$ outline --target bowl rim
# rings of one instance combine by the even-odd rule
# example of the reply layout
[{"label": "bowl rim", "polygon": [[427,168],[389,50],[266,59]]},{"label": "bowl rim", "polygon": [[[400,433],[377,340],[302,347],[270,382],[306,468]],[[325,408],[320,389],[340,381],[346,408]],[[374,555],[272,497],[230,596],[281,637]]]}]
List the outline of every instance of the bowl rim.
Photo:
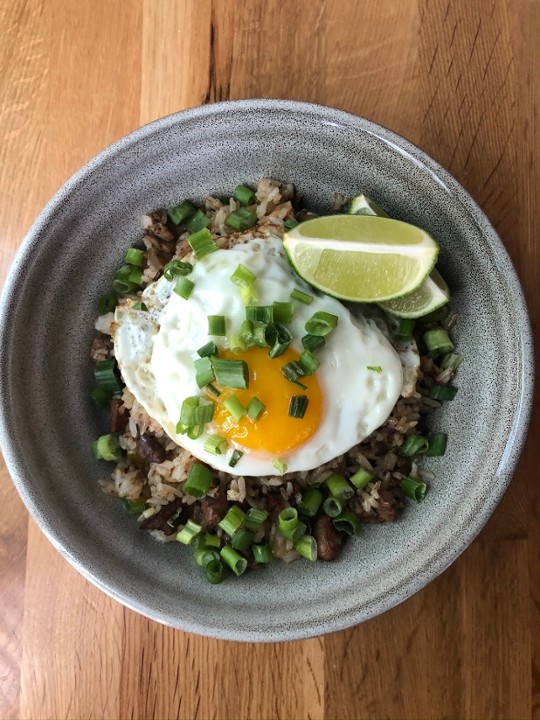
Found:
[{"label": "bowl rim", "polygon": [[144,125],[108,146],[84,165],[67,180],[42,210],[19,246],[7,275],[0,299],[0,367],[6,366],[2,361],[10,332],[7,310],[23,292],[19,280],[19,270],[26,264],[41,233],[62,205],[63,201],[79,184],[104,163],[144,139],[182,123],[211,116],[239,112],[251,113],[276,111],[301,115],[312,120],[353,127],[384,142],[430,175],[460,206],[460,211],[466,213],[488,242],[488,248],[495,253],[507,270],[507,284],[512,293],[513,306],[521,318],[520,357],[526,361],[520,364],[520,392],[499,466],[498,482],[492,484],[489,495],[485,497],[479,513],[472,518],[462,533],[431,556],[431,562],[368,605],[355,606],[354,610],[321,620],[311,618],[300,626],[255,631],[236,628],[234,632],[211,625],[193,621],[183,622],[181,618],[156,611],[136,599],[136,593],[104,581],[63,544],[60,535],[41,511],[25,478],[24,464],[9,427],[8,386],[5,372],[0,372],[0,441],[6,464],[16,488],[28,510],[51,543],[85,578],[122,604],[152,619],[183,630],[221,639],[243,641],[269,641],[302,639],[318,636],[348,628],[388,610],[407,599],[438,576],[463,552],[482,529],[506,490],[514,472],[525,443],[532,410],[534,386],[534,351],[531,323],[522,287],[507,250],[486,216],[470,195],[452,175],[422,150],[405,138],[379,124],[355,114],[321,104],[279,99],[245,99],[203,105],[174,113]]}]

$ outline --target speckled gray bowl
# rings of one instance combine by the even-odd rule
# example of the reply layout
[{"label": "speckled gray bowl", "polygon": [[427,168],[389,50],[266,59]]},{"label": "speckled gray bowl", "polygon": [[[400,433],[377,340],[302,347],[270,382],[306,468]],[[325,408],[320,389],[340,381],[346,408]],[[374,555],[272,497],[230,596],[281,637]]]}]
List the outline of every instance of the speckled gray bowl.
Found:
[{"label": "speckled gray bowl", "polygon": [[[487,520],[507,486],[525,438],[532,396],[532,348],[528,316],[516,275],[503,246],[482,212],[451,176],[416,147],[384,128],[343,112],[309,104],[252,100],[201,107],[162,119],[117,142],[79,171],[58,193],[37,219],[16,259],[3,294],[0,335],[2,438],[4,453],[17,488],[31,513],[54,545],[85,576],[116,599],[150,617],[185,630],[227,639],[265,641],[303,638],[346,628],[382,612],[407,598],[444,570],[467,546]],[[239,181],[254,182],[264,174],[293,182],[315,209],[328,210],[335,190],[350,195],[364,190],[396,216],[426,228],[442,245],[441,267],[454,292],[453,304],[461,315],[455,338],[465,359],[458,376],[459,394],[432,421],[450,434],[447,456],[429,463],[438,476],[422,505],[410,505],[400,523],[366,528],[363,538],[350,542],[336,564],[298,562],[286,567],[282,562],[215,587],[206,583],[187,551],[176,544],[162,546],[137,528],[113,499],[101,493],[95,481],[107,470],[92,460],[89,443],[106,428],[104,419],[89,400],[93,372],[88,358],[97,298],[107,289],[127,247],[141,237],[141,214],[158,207],[170,206],[186,196],[202,200],[208,193],[227,195]]]}]

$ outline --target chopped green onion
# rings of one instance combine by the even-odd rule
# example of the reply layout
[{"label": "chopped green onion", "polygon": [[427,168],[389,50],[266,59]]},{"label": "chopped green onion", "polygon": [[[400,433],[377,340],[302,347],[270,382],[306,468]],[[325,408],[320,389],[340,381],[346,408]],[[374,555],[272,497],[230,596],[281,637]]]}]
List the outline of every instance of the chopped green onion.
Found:
[{"label": "chopped green onion", "polygon": [[222,455],[226,453],[227,449],[227,441],[225,437],[215,434],[210,434],[207,438],[204,445],[204,450],[214,455]]},{"label": "chopped green onion", "polygon": [[247,349],[253,345],[253,337],[254,327],[252,322],[248,320],[244,320],[241,325],[240,330],[240,338],[245,348]]},{"label": "chopped green onion", "polygon": [[187,429],[187,437],[193,440],[198,439],[203,434],[205,425],[201,424],[197,424],[192,426]]},{"label": "chopped green onion", "polygon": [[100,361],[96,364],[94,372],[96,384],[98,388],[104,390],[113,394],[121,392],[123,387],[116,373],[116,362],[115,358],[110,358],[106,360]]},{"label": "chopped green onion", "polygon": [[457,370],[463,359],[462,355],[452,353],[448,353],[443,359],[441,363],[441,369],[449,369],[454,371]]},{"label": "chopped green onion", "polygon": [[133,267],[127,264],[123,264],[116,272],[115,277],[120,280],[127,282],[129,281],[129,277],[133,271]]},{"label": "chopped green onion", "polygon": [[412,335],[415,323],[413,319],[405,318],[401,318],[398,325],[397,332],[397,337],[401,339],[409,339]]},{"label": "chopped green onion", "polygon": [[314,537],[309,535],[305,535],[299,539],[294,546],[297,553],[303,557],[311,561],[316,561],[318,552],[317,549],[317,545],[316,541]]},{"label": "chopped green onion", "polygon": [[214,380],[214,374],[210,357],[206,356],[193,361],[196,373],[196,381],[199,388],[200,388],[210,383]]},{"label": "chopped green onion", "polygon": [[134,290],[136,288],[132,284],[127,281],[119,280],[120,279],[115,279],[112,284],[113,290],[119,294],[126,294]]},{"label": "chopped green onion", "polygon": [[205,345],[198,349],[197,352],[200,357],[214,356],[218,356],[218,350],[216,345],[212,340]]},{"label": "chopped green onion", "polygon": [[135,266],[140,267],[144,266],[144,252],[142,249],[134,248],[129,248],[126,253],[124,260],[125,263]]},{"label": "chopped green onion", "polygon": [[191,545],[196,538],[200,533],[202,529],[202,526],[189,519],[182,529],[178,532],[176,536],[176,540],[182,544]]},{"label": "chopped green onion", "polygon": [[123,508],[126,513],[131,516],[136,515],[140,515],[145,509],[145,501],[142,499],[134,500],[123,498],[122,503]]},{"label": "chopped green onion", "polygon": [[240,287],[240,294],[243,305],[251,305],[257,302],[258,298],[255,283],[247,287]]},{"label": "chopped green onion", "polygon": [[414,477],[405,477],[400,484],[401,489],[406,496],[419,502],[423,500],[426,494],[427,488],[426,483]]},{"label": "chopped green onion", "polygon": [[208,391],[212,393],[214,396],[218,397],[222,394],[220,392],[213,384],[209,383],[206,387]]},{"label": "chopped green onion", "polygon": [[362,531],[362,525],[359,518],[355,513],[348,511],[342,513],[332,520],[334,527],[339,531],[352,536],[357,535]]},{"label": "chopped green onion", "polygon": [[325,345],[326,342],[324,337],[315,335],[308,334],[303,336],[301,340],[303,347],[308,351],[313,353]]},{"label": "chopped green onion", "polygon": [[332,518],[339,516],[342,512],[343,508],[341,501],[334,497],[328,497],[323,504],[323,510],[325,514]]},{"label": "chopped green onion", "polygon": [[241,263],[237,267],[233,274],[230,276],[230,280],[235,284],[240,287],[249,287],[253,284],[256,279],[256,275],[248,268]]},{"label": "chopped green onion", "polygon": [[118,297],[117,292],[111,291],[101,296],[98,302],[98,311],[100,316],[107,314],[115,309],[118,302]]},{"label": "chopped green onion", "polygon": [[210,562],[215,561],[220,559],[219,550],[215,548],[204,545],[200,545],[195,551],[194,556],[196,562],[200,567],[206,568]]},{"label": "chopped green onion", "polygon": [[181,434],[186,434],[188,431],[190,426],[184,424],[179,421],[176,425],[175,429],[176,433]]},{"label": "chopped green onion", "polygon": [[300,355],[299,362],[306,376],[311,375],[317,370],[320,364],[319,360],[309,351],[306,350]]},{"label": "chopped green onion", "polygon": [[237,423],[246,413],[246,408],[242,405],[236,394],[233,394],[226,399],[223,403],[224,406]]},{"label": "chopped green onion", "polygon": [[128,282],[134,286],[138,286],[141,285],[143,277],[143,271],[137,267],[133,267],[129,276]]},{"label": "chopped green onion", "polygon": [[303,514],[309,517],[315,517],[323,501],[323,493],[317,488],[309,487],[304,491],[301,502],[297,506]]},{"label": "chopped green onion", "polygon": [[232,537],[237,530],[243,525],[246,516],[243,510],[238,505],[232,505],[227,513],[219,523],[219,527],[228,535]]},{"label": "chopped green onion", "polygon": [[254,560],[258,564],[267,564],[271,562],[274,558],[273,554],[268,543],[263,545],[252,545],[251,548]]},{"label": "chopped green onion", "polygon": [[138,302],[133,305],[133,309],[135,310],[147,312],[148,310],[148,308],[144,302]]},{"label": "chopped green onion", "polygon": [[354,490],[347,481],[343,475],[333,473],[328,477],[327,477],[324,484],[332,496],[340,500],[349,500],[354,494]]},{"label": "chopped green onion", "polygon": [[448,335],[447,331],[441,328],[429,330],[423,334],[423,339],[430,357],[435,357],[439,355],[446,354],[454,350],[454,346]]},{"label": "chopped green onion", "polygon": [[214,402],[198,396],[192,396],[185,399],[182,405],[179,423],[189,428],[196,425],[201,425],[211,421],[213,416],[214,408]]},{"label": "chopped green onion", "polygon": [[294,310],[294,306],[292,302],[279,302],[275,301],[273,304],[273,321],[277,323],[289,323],[292,321]]},{"label": "chopped green onion", "polygon": [[336,327],[338,323],[338,317],[332,314],[322,311],[320,311],[313,314],[313,316],[306,322],[305,327],[308,334],[324,337],[333,331]]},{"label": "chopped green onion", "polygon": [[300,223],[296,220],[291,218],[285,221],[284,222],[284,227],[287,229],[292,229],[298,225]]},{"label": "chopped green onion", "polygon": [[294,543],[298,541],[305,533],[307,528],[306,524],[300,521],[298,517],[298,513],[296,509],[291,507],[287,507],[278,514],[277,530],[286,538],[290,540]]},{"label": "chopped green onion", "polygon": [[232,335],[228,338],[228,342],[229,348],[233,353],[242,352],[247,349],[240,335]]},{"label": "chopped green onion", "polygon": [[260,324],[254,327],[253,336],[253,342],[256,346],[261,347],[268,347],[266,339],[266,324]]},{"label": "chopped green onion", "polygon": [[100,408],[105,408],[109,406],[110,402],[112,396],[110,392],[101,388],[95,388],[90,394],[91,397]]},{"label": "chopped green onion", "polygon": [[429,396],[431,399],[443,401],[449,400],[453,400],[458,390],[455,386],[447,385],[433,384],[429,390]]},{"label": "chopped green onion", "polygon": [[267,511],[254,508],[250,508],[247,513],[243,526],[248,530],[253,532],[257,531],[268,517],[269,513]]},{"label": "chopped green onion", "polygon": [[429,457],[440,457],[444,455],[446,450],[447,442],[447,434],[442,432],[438,432],[432,434],[428,439],[429,445],[425,455]]},{"label": "chopped green onion", "polygon": [[174,292],[185,300],[188,300],[195,286],[193,282],[186,277],[180,276],[177,281],[174,290]]},{"label": "chopped green onion", "polygon": [[290,418],[291,417],[298,419],[302,419],[304,416],[308,406],[309,401],[306,395],[297,395],[290,398],[288,414]]},{"label": "chopped green onion", "polygon": [[418,454],[422,454],[426,452],[429,446],[429,443],[427,439],[421,435],[412,434],[407,436],[400,448],[400,454],[407,457],[411,457]]},{"label": "chopped green onion", "polygon": [[206,227],[188,237],[188,241],[195,255],[198,260],[202,259],[218,249],[214,241],[210,232]]},{"label": "chopped green onion", "polygon": [[213,560],[206,565],[207,579],[211,584],[218,584],[222,582],[223,574],[223,563],[219,560]]},{"label": "chopped green onion", "polygon": [[198,499],[205,497],[211,485],[213,478],[213,474],[206,466],[196,463],[192,467],[183,486],[183,491],[187,494]]},{"label": "chopped green onion", "polygon": [[258,322],[269,323],[273,322],[273,306],[267,306],[247,305],[245,309],[246,313],[246,319],[254,322]]},{"label": "chopped green onion", "polygon": [[250,402],[247,408],[247,415],[251,420],[256,421],[262,416],[266,409],[265,405],[256,397],[253,397]]},{"label": "chopped green onion", "polygon": [[300,383],[299,384],[299,379],[305,375],[304,371],[302,367],[299,362],[295,361],[291,361],[282,367],[282,372],[286,379],[297,384],[304,389],[308,388]]},{"label": "chopped green onion", "polygon": [[382,372],[382,367],[380,366],[366,366],[366,369],[373,372],[380,373]]},{"label": "chopped green onion", "polygon": [[196,208],[193,205],[189,200],[184,200],[180,205],[170,208],[167,212],[170,219],[176,226],[183,222],[190,217],[196,212]]},{"label": "chopped green onion", "polygon": [[235,188],[234,193],[234,198],[243,205],[246,206],[252,205],[256,201],[255,195],[251,189],[245,185],[241,184]]},{"label": "chopped green onion", "polygon": [[225,317],[222,315],[207,315],[208,323],[208,334],[215,336],[226,336],[226,326]]},{"label": "chopped green onion", "polygon": [[185,276],[191,273],[193,269],[193,265],[190,263],[181,261],[177,259],[173,259],[164,266],[163,274],[167,281],[171,281],[175,278],[179,276]]},{"label": "chopped green onion", "polygon": [[247,230],[257,224],[258,220],[256,214],[243,208],[239,208],[228,215],[225,221],[225,224],[237,231],[242,232]]},{"label": "chopped green onion", "polygon": [[313,300],[313,296],[310,295],[300,290],[295,288],[290,292],[290,297],[304,304],[311,304]]},{"label": "chopped green onion", "polygon": [[265,328],[265,339],[270,349],[268,354],[270,358],[275,358],[280,356],[285,353],[292,340],[292,334],[285,326],[279,323],[268,323]]},{"label": "chopped green onion", "polygon": [[196,233],[208,227],[210,220],[206,214],[202,210],[198,209],[192,217],[188,220],[186,224],[188,230],[192,233]]},{"label": "chopped green onion", "polygon": [[246,529],[241,527],[234,534],[231,539],[231,546],[236,550],[241,551],[245,551],[249,549],[253,542],[254,535]]},{"label": "chopped green onion", "polygon": [[234,468],[239,461],[243,455],[243,452],[237,449],[234,449],[231,455],[231,457],[229,463],[229,467],[230,467]]},{"label": "chopped green onion", "polygon": [[224,563],[229,566],[232,571],[238,576],[242,575],[247,567],[247,560],[244,558],[229,545],[226,545],[221,549],[220,554]]},{"label": "chopped green onion", "polygon": [[276,457],[273,461],[273,465],[276,470],[280,475],[284,475],[285,474],[287,470],[287,466],[281,459],[277,458]]},{"label": "chopped green onion", "polygon": [[210,533],[206,533],[202,540],[205,546],[209,547],[213,547],[220,548],[221,544],[221,538],[216,534]]},{"label": "chopped green onion", "polygon": [[357,489],[361,490],[365,488],[373,479],[373,474],[364,468],[360,467],[349,479],[349,480]]},{"label": "chopped green onion", "polygon": [[214,373],[217,384],[223,387],[245,389],[249,386],[249,373],[247,363],[243,360],[236,360],[222,359],[212,356],[211,360]]}]

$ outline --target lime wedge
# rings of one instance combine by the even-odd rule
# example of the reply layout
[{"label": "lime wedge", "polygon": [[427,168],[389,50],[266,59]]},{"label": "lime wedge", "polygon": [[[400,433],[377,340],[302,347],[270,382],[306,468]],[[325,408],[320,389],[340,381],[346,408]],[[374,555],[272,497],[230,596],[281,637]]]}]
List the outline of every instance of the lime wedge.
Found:
[{"label": "lime wedge", "polygon": [[363,194],[356,196],[351,199],[348,211],[349,214],[389,217],[385,210],[370,198]]},{"label": "lime wedge", "polygon": [[449,301],[450,297],[448,286],[438,271],[434,269],[422,284],[413,292],[405,296],[384,302],[380,304],[381,308],[393,315],[404,318],[417,318],[428,314],[438,309],[444,305]]},{"label": "lime wedge", "polygon": [[319,290],[338,298],[355,302],[381,302],[405,295],[419,287],[435,265],[439,249],[437,244],[429,234],[417,227],[404,222],[383,217],[360,215],[334,215],[316,218],[300,224],[286,233],[284,237],[284,248],[292,265],[301,277]]}]

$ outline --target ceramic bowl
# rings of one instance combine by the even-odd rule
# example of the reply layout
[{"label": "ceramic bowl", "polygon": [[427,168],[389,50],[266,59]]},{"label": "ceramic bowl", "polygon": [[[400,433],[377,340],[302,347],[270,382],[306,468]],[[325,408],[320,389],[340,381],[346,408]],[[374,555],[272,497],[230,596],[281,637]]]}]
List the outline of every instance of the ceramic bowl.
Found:
[{"label": "ceramic bowl", "polygon": [[[398,135],[364,119],[334,109],[295,102],[252,100],[204,106],[161,119],[122,139],[93,159],[66,183],[37,219],[14,262],[2,297],[0,337],[2,440],[5,457],[17,488],[32,515],[57,549],[88,579],[121,602],[151,618],[190,632],[243,641],[278,641],[319,635],[351,626],[396,606],[442,572],[471,542],[495,508],[509,482],[525,438],[532,397],[532,349],[528,315],[516,274],[500,241],[483,213],[458,183],[432,159]],[[155,208],[170,206],[187,197],[201,200],[208,194],[227,195],[241,181],[253,183],[263,175],[293,182],[313,209],[330,212],[334,191],[350,195],[363,191],[385,207],[392,216],[424,227],[441,245],[440,266],[453,291],[453,306],[460,314],[455,336],[464,360],[457,379],[458,397],[436,412],[432,423],[449,434],[447,455],[428,464],[437,476],[423,504],[409,504],[402,519],[394,524],[366,527],[362,537],[349,543],[336,563],[279,563],[216,586],[209,585],[193,563],[192,553],[175,543],[163,546],[138,529],[117,501],[103,494],[96,483],[106,468],[93,460],[89,443],[106,429],[105,419],[89,399],[94,377],[89,357],[97,299],[108,288],[127,247],[141,239],[141,215]]]}]

